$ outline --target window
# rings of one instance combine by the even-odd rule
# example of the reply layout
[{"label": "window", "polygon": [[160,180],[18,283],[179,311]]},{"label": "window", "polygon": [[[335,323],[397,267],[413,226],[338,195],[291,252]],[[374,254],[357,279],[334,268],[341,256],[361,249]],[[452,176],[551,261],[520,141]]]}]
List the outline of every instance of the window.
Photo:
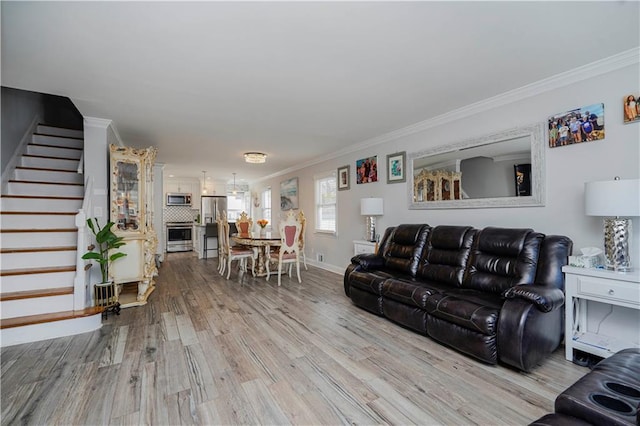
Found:
[{"label": "window", "polygon": [[262,213],[262,218],[268,220],[270,226],[272,222],[271,219],[271,211],[272,213],[271,204],[271,187],[264,189],[261,195]]},{"label": "window", "polygon": [[331,172],[324,175],[315,177],[316,218],[315,223],[315,230],[318,232],[326,232],[335,233],[337,229],[336,224],[337,181],[335,172]]},{"label": "window", "polygon": [[232,194],[230,191],[227,195],[227,218],[229,222],[235,222],[240,215],[242,211],[249,213],[250,197],[247,197],[247,193],[238,191],[237,194]]}]

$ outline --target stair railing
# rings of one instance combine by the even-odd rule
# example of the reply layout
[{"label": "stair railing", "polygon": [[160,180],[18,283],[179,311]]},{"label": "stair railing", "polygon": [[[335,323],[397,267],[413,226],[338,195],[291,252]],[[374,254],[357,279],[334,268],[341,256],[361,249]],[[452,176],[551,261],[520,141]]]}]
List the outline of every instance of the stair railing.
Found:
[{"label": "stair railing", "polygon": [[77,235],[76,275],[74,281],[74,310],[82,310],[92,305],[91,297],[90,284],[90,274],[88,270],[90,263],[82,258],[91,240],[90,234],[87,225],[87,216],[92,210],[93,177],[87,177],[85,183],[85,190],[84,199],[81,207],[75,217],[75,224],[78,230]]}]

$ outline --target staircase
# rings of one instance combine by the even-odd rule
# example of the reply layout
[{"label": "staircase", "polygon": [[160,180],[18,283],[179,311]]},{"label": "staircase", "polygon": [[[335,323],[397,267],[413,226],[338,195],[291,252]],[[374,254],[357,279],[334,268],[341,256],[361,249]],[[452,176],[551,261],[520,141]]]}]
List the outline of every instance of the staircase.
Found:
[{"label": "staircase", "polygon": [[85,292],[74,291],[77,269],[78,229],[75,222],[78,211],[82,206],[84,194],[83,175],[77,172],[82,157],[84,141],[82,131],[38,125],[0,199],[0,345],[4,346],[76,334],[97,329],[101,326],[101,308],[84,308]]}]

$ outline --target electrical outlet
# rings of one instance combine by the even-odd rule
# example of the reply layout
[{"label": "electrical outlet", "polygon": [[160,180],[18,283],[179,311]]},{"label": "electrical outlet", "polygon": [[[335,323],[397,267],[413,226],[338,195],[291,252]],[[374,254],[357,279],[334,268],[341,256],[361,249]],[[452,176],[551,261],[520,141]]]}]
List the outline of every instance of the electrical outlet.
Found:
[{"label": "electrical outlet", "polygon": [[324,254],[320,253],[318,253],[317,256],[317,261],[320,262],[324,262]]}]

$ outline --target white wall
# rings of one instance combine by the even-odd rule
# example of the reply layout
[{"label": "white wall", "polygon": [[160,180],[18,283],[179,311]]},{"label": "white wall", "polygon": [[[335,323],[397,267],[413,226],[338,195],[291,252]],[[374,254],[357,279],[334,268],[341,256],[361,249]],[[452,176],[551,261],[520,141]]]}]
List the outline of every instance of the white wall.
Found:
[{"label": "white wall", "polygon": [[[266,186],[272,186],[274,222],[279,215],[279,182],[298,176],[300,207],[304,210],[309,222],[306,253],[308,258],[315,259],[318,252],[323,253],[328,267],[339,271],[348,264],[353,252],[352,240],[361,239],[364,233],[364,220],[359,214],[359,199],[372,196],[385,198],[384,215],[377,220],[380,233],[387,227],[403,223],[427,223],[434,226],[443,224],[476,226],[530,227],[539,232],[569,236],[574,242],[574,254],[580,247],[591,246],[602,247],[602,222],[600,218],[584,216],[583,185],[588,181],[612,179],[615,175],[624,178],[640,178],[640,123],[623,124],[622,101],[624,94],[640,94],[639,67],[637,61],[631,65],[559,87],[469,116],[460,115],[459,121],[443,124],[359,151],[287,174],[253,184],[252,191],[259,193]],[[414,152],[449,143],[453,143],[519,126],[546,121],[550,115],[596,103],[605,103],[606,138],[602,140],[555,148],[545,148],[546,162],[546,203],[544,207],[430,210],[408,210],[406,183],[386,184],[386,155],[400,151]],[[351,190],[338,192],[338,236],[314,234],[314,199],[313,176],[347,164],[351,165]],[[379,181],[375,183],[355,185],[355,160],[377,154],[379,165]],[[640,266],[640,219],[635,219],[633,255],[636,265]]]}]

